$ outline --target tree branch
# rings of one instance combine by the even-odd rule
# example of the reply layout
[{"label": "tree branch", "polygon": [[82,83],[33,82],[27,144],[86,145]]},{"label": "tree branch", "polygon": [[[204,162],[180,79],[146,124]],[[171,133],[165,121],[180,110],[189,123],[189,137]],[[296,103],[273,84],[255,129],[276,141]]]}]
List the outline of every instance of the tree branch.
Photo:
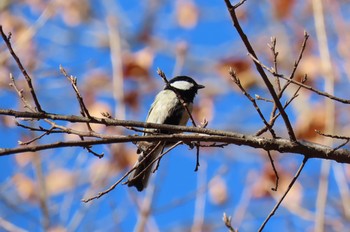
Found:
[{"label": "tree branch", "polygon": [[[289,118],[282,105],[276,93],[263,68],[258,62],[254,61],[256,68],[263,80],[275,103],[285,123],[290,139],[295,142],[297,141],[291,124]],[[235,11],[237,7],[244,3],[246,1],[242,0],[241,2],[234,6],[232,6],[229,0],[225,0],[226,5],[230,14],[233,24],[241,38],[248,51],[248,53],[252,55],[256,60],[259,60],[257,56],[246,35],[240,25]]]},{"label": "tree branch", "polygon": [[44,111],[42,109],[37,97],[29,75],[18,57],[15,53],[10,42],[11,34],[8,36],[7,37],[3,30],[2,25],[0,25],[0,32],[2,37],[8,48],[10,53],[16,62],[20,70],[24,76],[28,85],[29,89],[35,104],[37,110],[40,112],[44,113]]},{"label": "tree branch", "polygon": [[[24,147],[0,149],[0,156],[2,156],[26,152],[30,152],[55,148],[70,147],[84,147],[101,144],[124,143],[128,142],[149,141],[161,141],[174,142],[183,141],[184,143],[195,142],[206,142],[225,143],[249,146],[255,148],[260,148],[266,150],[273,150],[278,151],[281,153],[291,153],[303,155],[308,158],[316,158],[333,160],[340,163],[350,163],[350,151],[346,149],[339,149],[335,150],[331,147],[305,141],[301,141],[296,143],[287,139],[273,139],[241,134],[232,132],[191,127],[175,126],[169,125],[155,124],[153,128],[187,132],[202,133],[200,134],[177,134],[165,135],[127,136],[109,135],[109,139],[101,139],[93,140],[60,142],[35,146],[28,146]],[[145,123],[135,122],[131,122],[131,124],[137,124],[142,125]]]},{"label": "tree branch", "polygon": [[308,159],[307,157],[304,157],[303,161],[295,175],[292,180],[287,189],[281,198],[277,203],[271,212],[265,220],[261,226],[258,231],[261,232],[264,228],[267,223],[270,219],[275,213],[286,196],[290,190],[293,186],[295,182],[298,178],[306,163]]}]

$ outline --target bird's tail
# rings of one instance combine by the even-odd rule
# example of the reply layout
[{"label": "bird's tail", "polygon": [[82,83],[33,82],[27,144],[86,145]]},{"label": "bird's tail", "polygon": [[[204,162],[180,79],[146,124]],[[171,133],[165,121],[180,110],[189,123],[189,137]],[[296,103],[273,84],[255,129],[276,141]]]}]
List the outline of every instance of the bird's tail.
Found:
[{"label": "bird's tail", "polygon": [[129,187],[133,186],[137,188],[138,191],[142,191],[147,185],[150,177],[150,175],[153,169],[154,163],[155,163],[159,162],[157,161],[152,164],[151,164],[154,160],[158,158],[162,151],[164,146],[161,146],[161,144],[157,144],[156,146],[152,146],[152,148],[146,149],[149,151],[143,151],[139,156],[138,160],[134,166],[135,170],[132,171],[129,175],[128,179],[127,184]]}]

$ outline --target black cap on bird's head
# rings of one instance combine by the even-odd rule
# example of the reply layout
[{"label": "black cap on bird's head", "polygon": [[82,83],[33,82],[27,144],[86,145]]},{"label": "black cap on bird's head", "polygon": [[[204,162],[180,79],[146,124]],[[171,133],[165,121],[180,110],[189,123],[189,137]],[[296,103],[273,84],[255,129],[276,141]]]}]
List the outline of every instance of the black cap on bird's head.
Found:
[{"label": "black cap on bird's head", "polygon": [[164,88],[171,90],[175,89],[176,92],[181,95],[182,98],[187,102],[193,102],[193,100],[196,94],[199,89],[205,88],[205,86],[199,84],[190,77],[188,76],[177,76],[170,80],[169,81],[168,85]]}]

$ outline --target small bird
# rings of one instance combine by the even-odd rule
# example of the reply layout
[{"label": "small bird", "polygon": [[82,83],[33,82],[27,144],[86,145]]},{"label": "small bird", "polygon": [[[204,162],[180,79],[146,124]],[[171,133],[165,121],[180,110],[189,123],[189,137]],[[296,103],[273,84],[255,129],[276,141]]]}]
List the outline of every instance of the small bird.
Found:
[{"label": "small bird", "polygon": [[[194,98],[198,90],[204,88],[205,86],[196,83],[191,77],[185,76],[177,76],[170,80],[163,90],[157,94],[156,98],[152,104],[147,117],[146,122],[151,123],[177,125],[181,125],[183,126],[187,124],[189,118],[189,114],[179,98],[181,98],[187,106],[188,109],[191,113]],[[150,165],[163,151],[165,147],[171,145],[168,143],[140,142],[138,145],[138,151],[139,155],[138,160],[134,166],[136,169],[130,173],[127,182],[128,186],[135,186],[139,192],[141,191],[146,187],[154,165]],[[168,134],[172,132],[162,130],[158,131],[154,129],[147,129],[144,135],[148,135],[154,133],[159,133]]]}]

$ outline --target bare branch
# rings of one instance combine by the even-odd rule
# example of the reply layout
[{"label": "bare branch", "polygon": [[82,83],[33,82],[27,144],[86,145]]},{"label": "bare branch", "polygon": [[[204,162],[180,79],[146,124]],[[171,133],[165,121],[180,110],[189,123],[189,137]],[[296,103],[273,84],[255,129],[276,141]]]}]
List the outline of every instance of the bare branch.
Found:
[{"label": "bare branch", "polygon": [[87,117],[91,117],[89,112],[78,89],[77,84],[77,78],[72,76],[72,75],[69,76],[64,68],[60,65],[59,68],[61,73],[71,82],[72,88],[73,88],[80,106],[81,110],[81,112],[82,116]]},{"label": "bare branch", "polygon": [[244,88],[241,84],[239,78],[237,78],[236,74],[231,68],[229,72],[231,77],[231,78],[236,85],[240,88],[242,92],[252,103],[266,127],[270,132],[273,138],[276,138],[276,134],[274,130],[273,130],[271,126],[266,120],[260,109],[255,100]]},{"label": "bare branch", "polygon": [[23,94],[23,89],[19,89],[16,84],[16,82],[12,74],[10,72],[10,77],[11,83],[9,85],[14,89],[21,100],[24,106],[24,108],[26,108],[33,112],[35,112],[35,110],[29,103],[26,99]]},{"label": "bare branch", "polygon": [[25,142],[21,141],[18,141],[19,145],[28,145],[40,139],[46,135],[50,134],[51,132],[54,128],[53,127],[48,130],[45,130],[45,132],[38,136],[30,140]]},{"label": "bare branch", "polygon": [[290,79],[281,74],[273,74],[280,78],[286,80],[303,88],[311,91],[317,94],[328,98],[338,102],[346,104],[350,104],[350,100],[342,98],[337,97],[326,92],[318,90],[312,87],[298,81]]},{"label": "bare branch", "polygon": [[[86,199],[82,199],[83,202],[86,203],[92,200],[97,199],[113,190],[116,186],[120,184],[129,174],[145,162],[146,158],[146,156],[144,159],[139,162],[137,166],[134,167],[125,174],[116,182],[109,188],[107,190],[100,192],[96,195],[92,197]],[[183,142],[181,141],[179,142],[178,142],[172,146],[167,150],[161,154],[155,159],[136,176],[133,178],[136,178],[142,174],[151,166],[169,152],[177,146]],[[147,155],[149,155],[153,152],[151,152]]]},{"label": "bare branch", "polygon": [[[309,38],[309,34],[305,31],[304,32],[304,39],[301,46],[301,51],[300,49],[299,55],[297,59],[294,64],[293,69],[289,77],[289,79],[293,79],[296,71],[302,58],[303,54],[305,50],[308,38]],[[275,69],[275,73],[278,73],[277,69],[276,71]]]},{"label": "bare branch", "polygon": [[[337,97],[326,92],[318,90],[301,82],[295,80],[290,77],[285,77],[284,75],[276,73],[274,70],[268,67],[262,63],[253,56],[250,54],[248,54],[251,58],[265,69],[272,74],[277,77],[285,80],[289,82],[286,83],[292,83],[299,86],[303,88],[311,91],[317,94],[328,98],[345,104],[350,104],[350,100]],[[282,87],[282,91],[284,90]]]},{"label": "bare branch", "polygon": [[[285,123],[289,136],[292,141],[297,141],[291,124],[289,118],[284,109],[276,93],[263,68],[258,62],[254,62],[256,68],[263,80],[275,103]],[[226,4],[232,20],[233,24],[241,38],[248,51],[248,53],[252,55],[256,60],[259,60],[257,56],[246,35],[242,29],[239,23],[238,19],[236,15],[235,9],[239,6],[245,2],[246,1],[241,1],[240,3],[235,6],[232,6],[229,0],[225,0]]]},{"label": "bare branch", "polygon": [[[271,113],[270,125],[274,125],[275,122],[280,115],[280,113],[275,114],[275,107]],[[301,87],[299,87],[295,92],[293,96],[288,100],[284,106],[284,108],[287,108],[290,103],[297,97]],[[255,135],[258,136],[262,134],[267,131],[268,128],[265,125],[265,127],[259,130]],[[306,82],[307,79],[306,74],[302,82],[302,83]]]},{"label": "bare branch", "polygon": [[196,165],[194,171],[197,172],[199,168],[200,164],[199,159],[199,153],[200,149],[199,148],[199,144],[197,144],[196,147]]},{"label": "bare branch", "polygon": [[274,161],[271,155],[271,153],[269,150],[267,151],[270,162],[272,167],[275,174],[276,179],[275,180],[275,187],[270,189],[273,191],[277,191],[278,187],[279,178],[278,173],[274,164]]},{"label": "bare branch", "polygon": [[192,142],[206,142],[225,143],[249,146],[255,148],[260,148],[266,150],[273,150],[278,151],[281,153],[291,153],[303,155],[308,158],[316,158],[332,160],[341,163],[350,163],[350,151],[346,149],[339,149],[335,151],[332,147],[304,141],[296,143],[287,139],[280,138],[276,139],[266,138],[248,135],[225,131],[214,130],[203,128],[173,126],[158,124],[159,128],[153,127],[156,129],[172,129],[176,130],[181,128],[184,131],[191,132],[202,133],[204,134],[184,134],[158,135],[136,136],[130,136],[110,135],[108,139],[102,139],[82,141],[74,141],[60,142],[42,145],[13,148],[6,148],[0,149],[0,156],[2,156],[26,152],[30,152],[55,148],[70,147],[86,147],[94,145],[131,142],[144,141],[150,142],[159,141],[175,142],[182,141],[186,144]]},{"label": "bare branch", "polygon": [[261,100],[266,102],[273,103],[273,100],[268,99],[260,96],[260,95],[255,94],[256,101],[257,100]]},{"label": "bare branch", "polygon": [[327,134],[322,132],[318,130],[316,130],[314,131],[320,135],[327,137],[338,139],[342,139],[346,140],[350,139],[350,137],[348,136],[343,136],[337,135]]},{"label": "bare branch", "polygon": [[[101,124],[108,126],[138,127],[165,130],[176,132],[189,132],[202,134],[204,135],[161,135],[139,136],[127,136],[105,135],[101,135],[97,133],[95,135],[103,136],[106,139],[89,141],[82,141],[60,142],[53,144],[49,144],[32,147],[31,146],[11,149],[4,149],[0,150],[0,155],[7,155],[24,152],[48,149],[59,147],[79,146],[84,147],[92,145],[117,142],[120,143],[124,142],[147,141],[171,141],[176,142],[180,140],[184,141],[185,143],[195,141],[207,142],[226,143],[249,146],[257,148],[262,148],[266,150],[276,150],[280,152],[287,152],[305,155],[311,158],[331,159],[343,163],[350,163],[350,151],[345,149],[337,150],[335,153],[329,154],[333,148],[309,142],[301,142],[295,143],[286,139],[272,139],[242,134],[226,131],[195,127],[178,126],[161,124],[140,122],[132,121],[93,117],[90,119],[85,117],[70,115],[63,115],[33,112],[25,112],[0,109],[0,115],[8,115],[20,118],[39,119],[47,118],[47,119],[86,123],[87,122]],[[87,134],[93,135],[92,132],[84,132]]]},{"label": "bare branch", "polygon": [[287,189],[281,198],[277,203],[271,212],[265,220],[259,229],[259,232],[263,230],[265,226],[272,216],[273,216],[288,193],[293,186],[295,182],[298,178],[306,163],[308,159],[309,158],[305,157],[304,158],[301,165],[300,166],[294,177],[289,185]]},{"label": "bare branch", "polygon": [[4,32],[2,27],[0,24],[0,32],[2,37],[5,42],[10,53],[16,62],[20,70],[25,78],[29,88],[31,94],[35,104],[36,108],[38,112],[44,113],[44,111],[43,111],[36,95],[34,88],[32,84],[31,78],[24,67],[23,66],[20,60],[13,50],[10,40],[11,34],[8,37]]},{"label": "bare branch", "polygon": [[227,216],[226,213],[223,213],[223,217],[222,219],[226,227],[228,228],[229,232],[237,232],[237,230],[236,230],[232,227],[231,222],[232,218]]},{"label": "bare branch", "polygon": [[136,167],[133,168],[126,173],[116,182],[109,188],[108,189],[98,193],[98,194],[92,197],[80,200],[83,201],[81,202],[87,203],[92,200],[97,199],[106,194],[110,192],[124,180],[132,171],[136,169]]},{"label": "bare branch", "polygon": [[[271,44],[268,44],[269,48],[270,47],[273,57],[273,64],[274,64],[273,68],[277,74],[278,72],[278,65],[277,58],[279,54],[276,50],[276,44],[277,42],[276,37],[271,37]],[[276,82],[276,86],[279,93],[281,92],[281,84],[279,78],[276,77],[275,82]]]}]

